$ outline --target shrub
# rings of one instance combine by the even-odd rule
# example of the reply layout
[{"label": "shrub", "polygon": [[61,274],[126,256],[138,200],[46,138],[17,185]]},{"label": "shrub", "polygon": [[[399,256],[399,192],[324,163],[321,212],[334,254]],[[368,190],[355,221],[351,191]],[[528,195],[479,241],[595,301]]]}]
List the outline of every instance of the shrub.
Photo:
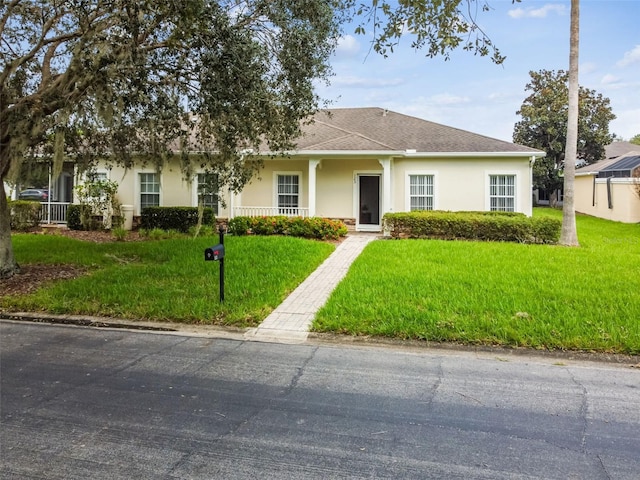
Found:
[{"label": "shrub", "polygon": [[244,235],[248,234],[263,235],[287,235],[299,237],[319,239],[334,239],[346,235],[347,231],[347,227],[342,222],[325,218],[315,217],[306,218],[300,217],[270,216],[262,217],[236,217],[229,220],[228,229],[229,233],[236,235]]},{"label": "shrub", "polygon": [[18,231],[24,231],[38,226],[40,218],[40,214],[41,206],[40,202],[32,201],[18,200],[9,202],[9,206],[11,214],[10,225],[13,230]]},{"label": "shrub", "polygon": [[[190,228],[198,224],[198,207],[145,207],[141,213],[141,228],[149,230],[156,228],[164,230],[177,230],[184,233],[188,233]],[[213,209],[209,208],[204,208],[202,225],[213,225],[215,221]]]},{"label": "shrub", "polygon": [[122,227],[116,227],[112,229],[112,234],[114,238],[118,241],[124,241],[126,238],[128,233],[127,230]]},{"label": "shrub", "polygon": [[233,218],[228,221],[228,233],[239,236],[246,235],[251,233],[251,223],[252,217],[239,216]]},{"label": "shrub", "polygon": [[508,212],[456,212],[434,211],[422,211],[418,212],[386,213],[383,219],[385,228],[395,238],[433,238],[453,240],[458,239],[465,239],[487,241],[507,241],[525,243],[557,243],[560,235],[561,222],[556,219],[545,217],[528,217],[523,214]]},{"label": "shrub", "polygon": [[88,230],[95,230],[103,228],[109,229],[120,227],[123,223],[121,212],[121,204],[117,198],[118,184],[117,182],[105,180],[99,180],[95,181],[90,181],[77,185],[74,189],[82,207],[81,218],[83,229]]},{"label": "shrub", "polygon": [[67,227],[72,230],[95,230],[100,228],[100,223],[92,214],[92,206],[85,204],[72,204],[68,206],[67,215]]}]

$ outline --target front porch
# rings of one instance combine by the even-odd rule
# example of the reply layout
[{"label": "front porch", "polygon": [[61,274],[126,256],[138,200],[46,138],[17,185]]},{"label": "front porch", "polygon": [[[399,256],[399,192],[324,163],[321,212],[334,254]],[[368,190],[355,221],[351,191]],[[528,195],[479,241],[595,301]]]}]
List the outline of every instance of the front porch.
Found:
[{"label": "front porch", "polygon": [[276,207],[254,206],[235,206],[232,210],[232,217],[243,216],[253,217],[268,216],[302,217],[304,218],[309,217],[309,208],[291,207]]},{"label": "front porch", "polygon": [[67,214],[68,208],[71,202],[48,202],[46,203],[41,203],[40,212],[40,224],[67,224]]}]

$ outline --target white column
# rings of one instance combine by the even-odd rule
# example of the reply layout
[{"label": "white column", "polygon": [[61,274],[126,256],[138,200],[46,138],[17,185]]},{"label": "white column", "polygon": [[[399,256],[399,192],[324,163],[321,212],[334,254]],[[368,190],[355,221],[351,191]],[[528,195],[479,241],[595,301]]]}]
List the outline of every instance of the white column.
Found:
[{"label": "white column", "polygon": [[241,204],[240,199],[240,193],[236,194],[230,189],[228,190],[229,196],[229,202],[228,206],[229,210],[228,214],[228,218],[231,219],[235,217],[235,212],[236,202],[239,206]]},{"label": "white column", "polygon": [[380,159],[378,160],[383,168],[383,191],[382,208],[383,214],[392,211],[392,188],[391,173],[392,159],[388,158],[389,159]]},{"label": "white column", "polygon": [[309,216],[312,217],[316,215],[316,174],[317,166],[320,164],[321,160],[313,159],[309,159],[309,171],[308,202]]}]

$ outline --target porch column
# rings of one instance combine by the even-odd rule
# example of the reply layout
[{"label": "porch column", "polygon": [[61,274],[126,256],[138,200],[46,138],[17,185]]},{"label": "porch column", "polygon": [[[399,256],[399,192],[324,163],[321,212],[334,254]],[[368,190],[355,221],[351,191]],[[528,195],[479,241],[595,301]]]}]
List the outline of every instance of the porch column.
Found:
[{"label": "porch column", "polygon": [[229,211],[228,218],[231,219],[235,217],[235,207],[237,206],[241,206],[241,193],[235,193],[230,189],[228,190],[229,194]]},{"label": "porch column", "polygon": [[386,159],[378,159],[379,162],[383,168],[383,187],[382,210],[383,214],[392,211],[392,185],[391,175],[392,159],[388,158]]},{"label": "porch column", "polygon": [[320,164],[321,160],[313,159],[309,159],[309,185],[308,202],[309,216],[312,217],[316,215],[316,174],[317,166]]},{"label": "porch column", "polygon": [[52,186],[52,166],[51,162],[49,162],[48,169],[48,184],[47,207],[47,224],[51,224],[51,198],[53,193]]}]

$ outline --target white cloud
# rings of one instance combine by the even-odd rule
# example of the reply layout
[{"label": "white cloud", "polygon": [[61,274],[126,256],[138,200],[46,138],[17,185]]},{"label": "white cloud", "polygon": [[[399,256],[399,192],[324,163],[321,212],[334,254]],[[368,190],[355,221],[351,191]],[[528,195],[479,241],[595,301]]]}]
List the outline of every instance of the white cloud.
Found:
[{"label": "white cloud", "polygon": [[595,72],[597,69],[597,64],[596,64],[592,62],[587,62],[583,64],[580,64],[579,69],[580,73],[583,74],[587,74]]},{"label": "white cloud", "polygon": [[360,43],[353,35],[348,35],[340,37],[336,50],[336,55],[342,57],[346,57],[350,58],[356,56],[360,50]]},{"label": "white cloud", "polygon": [[620,79],[611,74],[606,74],[601,80],[601,84],[606,85],[613,85],[617,83],[619,83]]},{"label": "white cloud", "polygon": [[621,67],[625,67],[632,64],[640,61],[640,45],[636,45],[633,49],[625,53],[623,59],[617,62],[617,66]]},{"label": "white cloud", "polygon": [[397,86],[405,83],[405,80],[401,78],[377,78],[354,76],[336,76],[331,79],[331,85],[336,86],[356,88],[375,88]]},{"label": "white cloud", "polygon": [[513,18],[517,19],[524,18],[545,18],[551,13],[555,13],[559,15],[564,15],[567,11],[566,6],[561,4],[547,4],[540,8],[519,8],[513,9],[508,11],[508,15]]},{"label": "white cloud", "polygon": [[454,95],[446,93],[434,95],[430,97],[430,103],[437,105],[457,105],[471,102],[470,101],[470,98],[465,96]]}]

